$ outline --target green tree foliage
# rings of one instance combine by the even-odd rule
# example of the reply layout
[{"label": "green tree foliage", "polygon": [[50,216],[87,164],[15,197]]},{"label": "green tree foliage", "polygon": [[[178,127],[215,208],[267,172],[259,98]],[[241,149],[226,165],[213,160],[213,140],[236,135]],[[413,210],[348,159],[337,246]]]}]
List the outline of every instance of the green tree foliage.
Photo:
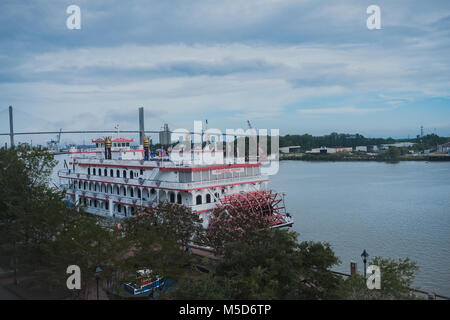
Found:
[{"label": "green tree foliage", "polygon": [[173,294],[175,298],[194,299],[332,299],[338,297],[338,290],[341,279],[333,275],[330,268],[339,262],[328,244],[324,243],[305,242],[297,243],[298,234],[284,230],[263,229],[253,234],[253,241],[234,241],[225,245],[223,258],[219,261],[213,274],[202,276],[194,279],[184,279],[177,290]]},{"label": "green tree foliage", "polygon": [[401,149],[397,147],[393,147],[394,146],[391,147],[383,153],[379,155],[379,159],[383,159],[382,160],[395,163],[395,162],[399,162],[401,154]]},{"label": "green tree foliage", "polygon": [[414,141],[417,145],[414,145],[414,150],[417,151],[422,151],[426,149],[435,149],[438,145],[450,142],[450,138],[448,137],[441,137],[435,134],[429,134],[422,137],[418,135]]},{"label": "green tree foliage", "polygon": [[150,268],[156,270],[162,275],[176,279],[183,273],[186,266],[190,264],[191,256],[183,250],[192,238],[201,236],[202,231],[201,222],[197,214],[194,214],[189,207],[163,202],[152,208],[148,208],[138,215],[124,219],[121,224],[121,230],[124,236],[122,241],[127,241],[128,245],[131,249],[131,254],[124,260],[126,268],[130,273],[135,271],[138,268]]},{"label": "green tree foliage", "polygon": [[370,290],[367,288],[366,281],[362,275],[354,275],[345,280],[344,284],[342,287],[342,296],[344,299],[365,300],[392,300],[413,299],[417,298],[410,290],[415,274],[418,269],[417,264],[408,258],[395,260],[388,258],[376,257],[368,264],[380,266],[381,276],[381,289],[374,289]]},{"label": "green tree foliage", "polygon": [[226,278],[222,277],[218,277],[212,274],[203,274],[201,275],[186,275],[181,278],[176,289],[168,293],[164,297],[164,299],[189,300],[227,300],[231,299],[232,288],[231,287],[232,283]]},{"label": "green tree foliage", "polygon": [[115,243],[112,239],[114,233],[101,226],[98,218],[83,213],[82,208],[68,207],[67,203],[63,202],[64,194],[50,186],[50,175],[55,164],[53,156],[44,149],[20,146],[12,149],[0,149],[0,258],[0,263],[3,268],[23,272],[36,277],[37,281],[49,287],[56,286],[65,287],[65,282],[68,276],[66,272],[67,267],[74,264],[80,266],[84,283],[83,289],[87,288],[87,283],[91,280],[95,266],[99,264],[106,266],[111,263],[118,250],[111,250],[110,246]]},{"label": "green tree foliage", "polygon": [[322,146],[333,147],[354,147],[364,145],[375,145],[393,143],[396,141],[391,138],[384,139],[382,138],[367,138],[359,134],[339,134],[334,132],[329,135],[319,136],[313,136],[308,134],[300,135],[288,135],[280,137],[280,147],[286,146],[299,145],[304,151],[309,150],[313,148],[318,148]]},{"label": "green tree foliage", "polygon": [[[32,149],[26,146],[20,146],[12,149],[0,149],[0,254],[3,267],[12,268],[16,272],[19,266],[25,267],[28,263],[22,263],[27,259],[36,259],[35,255],[29,255],[30,243],[34,245],[47,241],[49,235],[44,231],[37,233],[34,238],[28,231],[38,228],[32,223],[36,221],[35,216],[41,207],[49,211],[54,211],[53,200],[62,198],[50,192],[48,185],[48,179],[55,162],[52,156],[47,153],[45,149],[39,148]],[[51,202],[46,204],[42,200]]]}]

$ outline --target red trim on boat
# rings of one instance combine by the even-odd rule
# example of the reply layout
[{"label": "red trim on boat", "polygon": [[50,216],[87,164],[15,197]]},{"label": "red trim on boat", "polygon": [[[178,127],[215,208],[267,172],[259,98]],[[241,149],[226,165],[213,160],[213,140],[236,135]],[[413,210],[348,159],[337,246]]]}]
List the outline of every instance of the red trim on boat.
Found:
[{"label": "red trim on boat", "polygon": [[201,171],[223,169],[232,168],[255,167],[261,166],[261,163],[255,163],[233,164],[217,165],[209,166],[188,168],[178,167],[165,167],[153,166],[131,165],[123,165],[100,163],[74,163],[81,167],[97,167],[114,168],[137,169],[151,169],[158,168],[162,171],[177,171],[184,172]]}]

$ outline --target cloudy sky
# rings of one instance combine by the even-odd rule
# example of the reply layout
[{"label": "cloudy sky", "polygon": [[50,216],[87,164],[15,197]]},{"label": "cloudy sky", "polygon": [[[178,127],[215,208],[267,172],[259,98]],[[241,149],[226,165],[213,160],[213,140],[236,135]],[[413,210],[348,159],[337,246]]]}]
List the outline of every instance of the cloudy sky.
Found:
[{"label": "cloudy sky", "polygon": [[[113,129],[116,123],[123,129],[137,130],[139,105],[145,107],[146,130],[159,130],[165,121],[172,128],[192,129],[194,120],[208,119],[210,128],[245,128],[248,118],[256,128],[279,128],[281,134],[308,133],[319,135],[332,132],[359,133],[371,137],[415,137],[423,124],[425,132],[450,136],[450,1],[380,0],[215,0],[128,1],[58,0],[33,1],[23,0],[0,0],[0,40],[0,132],[9,132],[7,106],[15,107],[15,131],[42,130]],[[81,30],[70,30],[66,27],[67,7],[73,3],[81,8]],[[369,30],[366,25],[368,6],[373,4],[381,7],[381,30]],[[2,144],[8,137],[0,137]]]}]

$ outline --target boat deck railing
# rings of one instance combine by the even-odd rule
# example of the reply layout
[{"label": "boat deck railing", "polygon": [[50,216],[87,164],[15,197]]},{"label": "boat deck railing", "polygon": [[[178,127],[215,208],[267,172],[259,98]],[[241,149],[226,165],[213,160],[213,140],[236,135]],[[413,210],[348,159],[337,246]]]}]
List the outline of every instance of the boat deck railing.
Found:
[{"label": "boat deck railing", "polygon": [[216,159],[212,158],[208,160],[196,159],[186,160],[180,161],[176,161],[169,159],[163,159],[153,158],[149,160],[138,160],[116,159],[110,160],[86,157],[74,157],[73,160],[80,164],[112,165],[131,166],[140,166],[152,168],[154,167],[163,168],[196,168],[214,165],[225,165],[248,164],[260,164],[260,162],[254,161],[247,161],[243,158],[233,158],[231,162],[225,158],[218,158]]},{"label": "boat deck railing", "polygon": [[199,188],[203,188],[212,187],[210,188],[227,186],[232,187],[234,184],[268,182],[268,177],[259,174],[250,176],[208,180],[188,182],[180,182],[156,179],[130,178],[90,175],[87,174],[74,172],[69,169],[63,169],[58,171],[58,175],[60,178],[82,180],[107,184],[120,184],[140,187],[162,189],[187,190],[191,190]]}]

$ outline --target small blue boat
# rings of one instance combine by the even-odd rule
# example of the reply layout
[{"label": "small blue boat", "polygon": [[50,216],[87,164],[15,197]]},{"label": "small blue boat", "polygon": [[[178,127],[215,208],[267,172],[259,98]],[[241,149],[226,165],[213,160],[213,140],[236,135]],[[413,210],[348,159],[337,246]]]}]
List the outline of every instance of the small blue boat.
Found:
[{"label": "small blue boat", "polygon": [[129,282],[127,283],[123,283],[122,286],[127,292],[134,296],[148,296],[152,295],[157,288],[162,289],[166,283],[166,279],[163,277],[161,277],[157,274],[154,275],[152,270],[149,269],[137,270],[136,281]]}]

